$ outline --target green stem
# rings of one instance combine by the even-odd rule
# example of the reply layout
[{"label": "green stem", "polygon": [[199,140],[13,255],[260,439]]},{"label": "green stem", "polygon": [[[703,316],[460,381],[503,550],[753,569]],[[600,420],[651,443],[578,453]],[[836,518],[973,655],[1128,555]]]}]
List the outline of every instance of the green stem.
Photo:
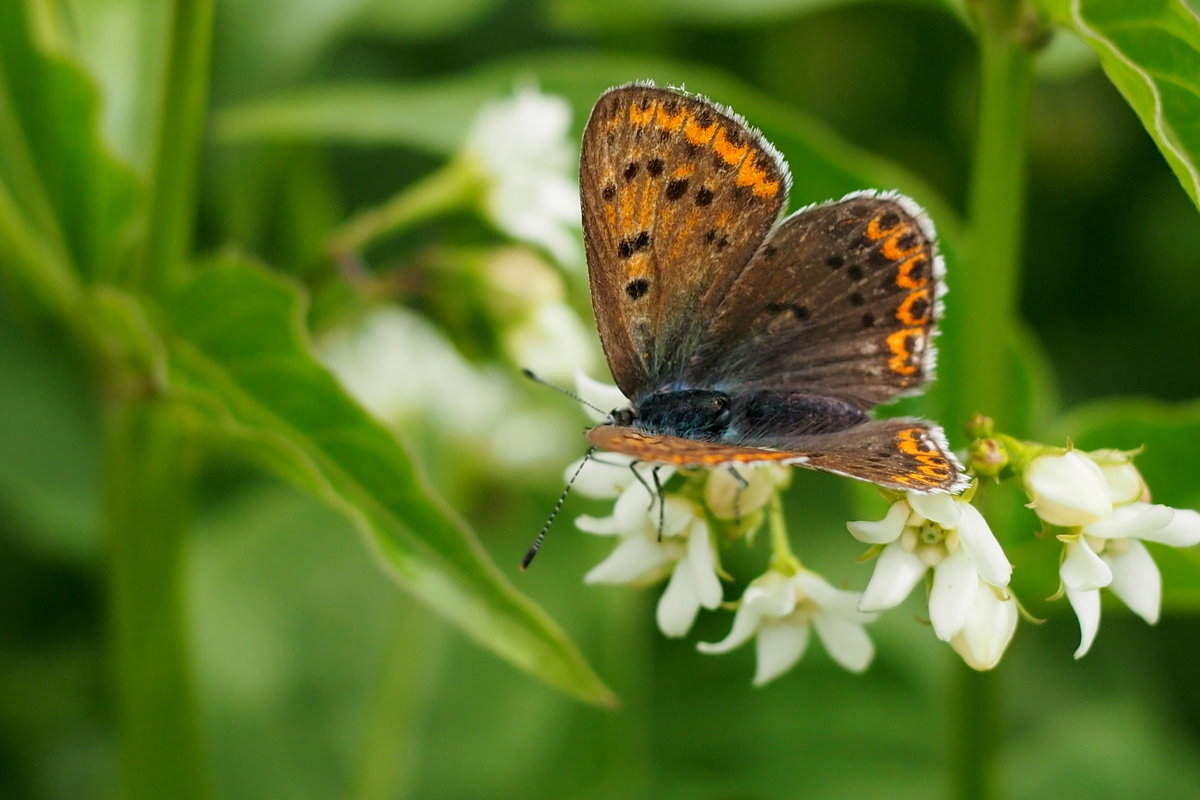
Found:
[{"label": "green stem", "polygon": [[956,658],[952,701],[956,710],[956,715],[950,752],[954,772],[953,777],[954,797],[977,800],[994,796],[994,758],[999,738],[996,734],[1000,722],[998,718],[995,673],[975,671]]},{"label": "green stem", "polygon": [[121,798],[199,798],[207,795],[190,671],[184,601],[184,544],[189,512],[188,498],[192,475],[190,452],[177,410],[158,399],[123,397],[110,408],[107,421],[105,477],[105,522],[108,550],[110,619],[120,737]]},{"label": "green stem", "polygon": [[[984,23],[997,24],[995,14],[980,13],[981,76],[978,131],[973,161],[968,213],[969,234],[962,268],[955,273],[955,290],[963,300],[958,307],[969,311],[970,319],[957,331],[962,359],[956,366],[960,393],[952,422],[960,427],[976,412],[996,409],[1007,412],[1017,400],[1009,395],[1008,352],[1016,309],[1024,206],[1026,125],[1032,85],[1032,55],[1015,40],[1015,31],[982,27]],[[984,6],[1007,5],[1001,1]]]},{"label": "green stem", "polygon": [[406,188],[381,205],[356,214],[333,233],[329,240],[329,252],[336,260],[345,260],[362,251],[374,241],[436,215],[464,206],[480,194],[485,186],[485,178],[475,164],[467,159],[459,158],[450,161],[442,168]]},{"label": "green stem", "polygon": [[803,566],[790,547],[790,542],[779,493],[775,491],[768,502],[767,513],[772,555],[771,560],[771,569],[786,575],[796,574]]},{"label": "green stem", "polygon": [[[956,426],[964,425],[977,411],[994,409],[997,414],[1013,414],[1019,401],[1011,392],[1009,347],[1016,310],[1025,180],[1026,126],[1033,81],[1032,55],[1021,43],[1022,6],[1018,0],[976,0],[970,5],[979,29],[980,51],[979,123],[973,162],[968,212],[969,234],[961,267],[955,276],[960,312],[969,316],[956,332],[959,359],[955,365],[958,388],[948,419]],[[977,673],[960,663],[956,667],[956,684],[953,698],[951,754],[954,766],[954,797],[976,800],[994,795],[994,758],[999,739],[998,698],[993,673]],[[992,504],[987,515],[994,529],[1002,533],[1010,524],[1002,504]]]},{"label": "green stem", "polygon": [[194,217],[195,176],[205,112],[212,27],[213,0],[175,0],[172,10],[166,78],[163,83],[163,97],[149,184],[149,205],[146,234],[138,261],[133,265],[129,283],[155,291],[160,290],[181,267],[189,249]]}]

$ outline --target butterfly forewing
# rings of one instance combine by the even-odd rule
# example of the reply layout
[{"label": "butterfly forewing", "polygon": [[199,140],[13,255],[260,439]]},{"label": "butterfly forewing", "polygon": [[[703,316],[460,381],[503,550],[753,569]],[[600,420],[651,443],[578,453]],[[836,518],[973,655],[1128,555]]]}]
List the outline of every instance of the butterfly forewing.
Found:
[{"label": "butterfly forewing", "polygon": [[648,86],[632,85],[609,90],[597,103],[584,133],[581,161],[583,223],[593,307],[603,347],[618,387],[632,400],[678,382],[703,329],[785,205],[789,180],[786,167],[770,145],[734,115],[703,99]]},{"label": "butterfly forewing", "polygon": [[796,389],[846,400],[866,409],[918,389],[929,379],[933,361],[932,343],[941,296],[940,263],[931,227],[913,201],[897,196],[862,194],[800,211],[775,228],[732,286],[686,369],[685,379],[722,387]]}]

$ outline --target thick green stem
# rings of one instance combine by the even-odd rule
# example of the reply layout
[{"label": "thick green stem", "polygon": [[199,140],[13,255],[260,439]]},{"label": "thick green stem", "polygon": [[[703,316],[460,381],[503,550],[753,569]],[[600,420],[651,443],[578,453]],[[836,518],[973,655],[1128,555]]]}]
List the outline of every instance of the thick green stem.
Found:
[{"label": "thick green stem", "polygon": [[958,333],[957,347],[963,355],[954,378],[960,388],[952,423],[962,426],[975,411],[1001,415],[1016,402],[1009,391],[1008,352],[1016,310],[1024,201],[1026,126],[1032,83],[1032,56],[1016,39],[1014,31],[982,29],[980,33],[981,63],[979,121],[972,170],[968,214],[969,235],[961,266],[954,276],[959,308],[971,314]]},{"label": "thick green stem", "polygon": [[385,236],[399,231],[423,220],[466,205],[482,193],[486,178],[470,159],[460,158],[449,162],[442,168],[406,188],[381,205],[358,213],[334,232],[329,241],[329,252],[336,259],[346,259],[363,250],[371,243]]},{"label": "thick green stem", "polygon": [[154,291],[167,284],[171,275],[181,268],[189,248],[194,218],[195,177],[205,113],[211,43],[213,0],[175,0],[171,15],[167,73],[163,85],[163,97],[149,184],[150,192],[146,233],[139,259],[134,264],[128,283]]},{"label": "thick green stem", "polygon": [[[959,311],[969,316],[957,330],[956,388],[947,421],[959,427],[977,412],[986,411],[1002,419],[1021,401],[1011,391],[1009,347],[1016,311],[1024,204],[1026,125],[1032,86],[1032,55],[1021,41],[1022,5],[1014,0],[977,0],[971,5],[979,31],[981,65],[979,118],[968,210],[969,236],[955,280]],[[994,759],[999,740],[997,687],[993,673],[976,673],[960,663],[956,667],[951,748],[955,797],[973,800],[990,797],[995,793]],[[986,514],[994,529],[1002,534],[1009,523],[1002,505],[992,503]]]},{"label": "thick green stem", "polygon": [[207,796],[188,656],[186,616],[183,601],[184,547],[189,511],[188,499],[193,470],[189,442],[176,410],[158,399],[124,397],[114,402],[107,419],[105,478],[105,524],[109,557],[109,606],[120,737],[121,798],[197,798]]}]

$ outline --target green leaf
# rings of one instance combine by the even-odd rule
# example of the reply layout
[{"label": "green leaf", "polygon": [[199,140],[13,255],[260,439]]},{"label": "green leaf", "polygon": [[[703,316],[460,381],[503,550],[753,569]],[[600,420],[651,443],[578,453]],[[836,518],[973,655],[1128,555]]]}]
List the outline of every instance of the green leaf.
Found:
[{"label": "green leaf", "polygon": [[550,684],[592,703],[610,703],[615,700],[557,625],[494,566],[463,522],[432,493],[409,451],[386,428],[355,404],[327,371],[315,361],[304,338],[302,297],[290,283],[253,265],[231,258],[201,266],[195,278],[167,298],[166,380],[171,391],[285,477],[318,496],[352,520],[362,532],[384,571],[396,582],[498,654]]},{"label": "green leaf", "polygon": [[565,96],[575,110],[575,126],[580,132],[593,103],[606,88],[630,81],[652,79],[660,85],[684,85],[736,109],[771,140],[789,160],[793,174],[793,205],[819,201],[865,187],[896,188],[914,196],[931,213],[943,235],[955,235],[959,226],[954,210],[919,179],[883,159],[849,144],[818,122],[720,72],[694,64],[640,56],[561,52],[496,63],[477,71],[441,81],[407,85],[383,84],[349,84],[301,90],[239,104],[216,115],[217,137],[229,143],[271,140],[295,140],[405,146],[444,156],[458,149],[482,103],[511,94],[514,87],[534,81],[544,91]]},{"label": "green leaf", "polygon": [[86,277],[103,276],[128,255],[142,197],[141,187],[131,169],[112,155],[100,136],[99,98],[95,84],[85,70],[64,54],[46,52],[35,43],[21,2],[0,3],[0,207],[0,246],[6,242],[23,261],[9,268],[25,267],[31,281],[61,285],[70,266]]},{"label": "green leaf", "polygon": [[[855,4],[862,0],[755,0],[731,3],[726,0],[610,0],[601,4],[584,0],[553,0],[550,7],[553,19],[563,27],[582,30],[629,30],[630,26],[660,26],[683,23],[697,25],[760,25],[789,20],[818,11]],[[910,7],[948,9],[963,17],[959,0],[906,0],[903,4]]]},{"label": "green leaf", "polygon": [[1194,204],[1200,207],[1200,16],[1182,0],[1038,0],[1044,11],[1057,22],[1072,29],[1097,51],[1106,74],[1131,105]]}]

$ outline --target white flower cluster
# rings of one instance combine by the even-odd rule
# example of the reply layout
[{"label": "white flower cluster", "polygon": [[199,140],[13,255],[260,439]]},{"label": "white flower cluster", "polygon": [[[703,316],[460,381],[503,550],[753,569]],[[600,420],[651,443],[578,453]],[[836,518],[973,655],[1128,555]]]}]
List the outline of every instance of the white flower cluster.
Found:
[{"label": "white flower cluster", "polygon": [[1007,589],[1012,570],[999,544],[980,512],[964,497],[911,493],[891,506],[886,516],[878,522],[849,522],[848,529],[858,540],[883,547],[859,607],[866,611],[882,611],[899,605],[930,569],[934,573],[929,598],[929,617],[936,635],[953,646],[969,665],[979,670],[995,667],[1015,632],[1018,616],[1016,602]]},{"label": "white flower cluster", "polygon": [[489,181],[483,202],[484,210],[497,227],[517,239],[543,247],[561,264],[575,266],[581,263],[580,238],[581,214],[577,179],[577,155],[569,137],[570,109],[564,98],[545,94],[529,85],[517,90],[513,97],[495,100],[485,104],[477,115],[467,136],[463,154],[480,165]]},{"label": "white flower cluster", "polygon": [[1081,643],[1075,653],[1076,659],[1086,654],[1094,642],[1100,622],[1100,590],[1107,587],[1135,613],[1152,625],[1158,621],[1161,603],[1161,575],[1142,541],[1182,547],[1200,544],[1200,513],[1149,503],[1149,488],[1125,451],[1105,450],[1088,453],[1071,450],[1059,455],[1043,455],[1032,460],[1024,472],[1024,483],[1034,511],[1046,524],[1067,530],[1058,534],[1065,547],[1059,573],[1066,595],[1078,618],[1081,630]]},{"label": "white flower cluster", "polygon": [[[846,523],[853,537],[870,545],[877,561],[864,593],[839,590],[791,556],[785,543],[777,544],[771,568],[751,582],[738,602],[730,633],[720,642],[698,644],[701,653],[724,653],[755,639],[757,660],[754,685],[763,685],[789,670],[804,654],[814,629],[834,661],[855,673],[866,669],[875,652],[864,626],[903,601],[923,579],[929,580],[928,616],[935,635],[947,643],[975,670],[996,667],[1014,635],[1021,612],[1009,585],[1013,568],[969,491],[958,497],[910,492],[894,502],[881,520]],[[617,499],[610,517],[578,517],[577,526],[588,533],[618,537],[618,544],[609,556],[587,574],[586,583],[646,583],[668,580],[657,607],[658,626],[666,636],[686,636],[701,608],[717,609],[723,600],[714,526],[760,512],[788,479],[786,469],[773,465],[738,466],[739,476],[719,468],[689,479],[703,482],[703,492],[663,493],[653,490],[655,468],[660,486],[674,474],[673,468],[632,463],[627,457],[603,454],[604,463],[585,472],[576,485],[588,496]],[[1078,616],[1083,635],[1076,658],[1089,650],[1099,625],[1099,590],[1107,587],[1150,624],[1158,620],[1162,580],[1142,540],[1183,547],[1200,543],[1200,513],[1149,504],[1147,486],[1126,452],[1111,450],[1091,452],[1047,450],[1024,465],[1023,476],[1031,507],[1065,545],[1060,572],[1064,592]],[[628,403],[618,390],[577,375],[579,395],[602,408],[623,408]]]}]

